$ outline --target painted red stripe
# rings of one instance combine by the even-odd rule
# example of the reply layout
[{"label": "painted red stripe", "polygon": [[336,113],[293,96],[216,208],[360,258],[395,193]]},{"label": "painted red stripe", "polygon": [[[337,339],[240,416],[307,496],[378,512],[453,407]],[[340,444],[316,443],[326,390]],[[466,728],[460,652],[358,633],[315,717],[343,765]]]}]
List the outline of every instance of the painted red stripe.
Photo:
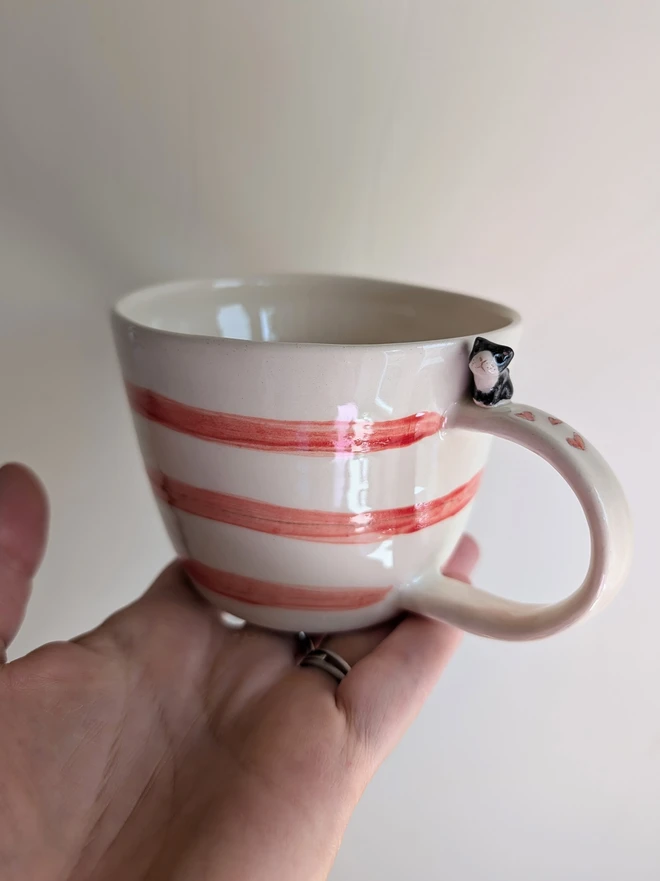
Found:
[{"label": "painted red stripe", "polygon": [[354,610],[377,604],[386,598],[392,588],[318,588],[303,586],[295,586],[249,578],[213,568],[193,560],[186,560],[183,564],[187,572],[194,581],[202,587],[228,598],[248,604],[299,610],[330,611]]},{"label": "painted red stripe", "polygon": [[436,524],[457,514],[475,497],[481,477],[481,472],[468,482],[441,498],[416,505],[357,514],[290,508],[243,497],[195,487],[152,470],[149,474],[156,495],[176,509],[215,521],[275,535],[298,539],[328,543],[347,544],[369,543],[393,536],[413,533]]},{"label": "painted red stripe", "polygon": [[141,416],[176,431],[199,438],[245,449],[280,452],[298,452],[324,454],[340,452],[349,453],[368,453],[409,446],[440,431],[445,425],[445,417],[439,413],[421,412],[399,419],[381,422],[372,422],[365,420],[339,421],[290,421],[243,416],[201,409],[181,403],[144,388],[127,384],[128,397],[132,409]]}]

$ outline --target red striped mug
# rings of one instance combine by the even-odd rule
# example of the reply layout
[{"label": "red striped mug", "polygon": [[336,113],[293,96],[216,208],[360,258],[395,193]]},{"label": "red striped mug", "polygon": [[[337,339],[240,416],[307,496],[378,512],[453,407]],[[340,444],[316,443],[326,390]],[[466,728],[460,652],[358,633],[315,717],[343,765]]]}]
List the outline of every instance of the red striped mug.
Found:
[{"label": "red striped mug", "polygon": [[[579,620],[621,585],[629,565],[632,541],[628,509],[618,481],[590,443],[560,420],[537,409],[508,402],[486,410],[471,402],[468,357],[477,334],[497,343],[515,347],[521,330],[519,316],[502,305],[456,294],[376,280],[314,276],[271,276],[168,284],[139,291],[120,300],[113,314],[115,338],[142,453],[158,504],[178,554],[195,586],[218,607],[254,624],[285,631],[331,632],[373,625],[406,610],[437,617],[485,636],[517,640],[552,634]],[[533,605],[500,598],[438,574],[460,539],[486,462],[491,434],[514,441],[548,460],[572,487],[584,509],[591,533],[591,563],[585,582],[567,599],[553,605]]]}]

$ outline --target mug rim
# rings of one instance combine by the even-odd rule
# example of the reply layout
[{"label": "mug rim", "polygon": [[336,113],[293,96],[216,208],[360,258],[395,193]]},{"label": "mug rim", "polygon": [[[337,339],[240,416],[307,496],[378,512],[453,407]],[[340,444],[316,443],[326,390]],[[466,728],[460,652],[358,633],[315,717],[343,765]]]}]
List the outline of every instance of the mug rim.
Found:
[{"label": "mug rim", "polygon": [[[349,349],[388,350],[450,343],[485,334],[490,335],[519,328],[522,322],[521,315],[514,309],[497,301],[467,293],[396,279],[387,279],[376,276],[330,273],[267,272],[183,279],[143,286],[121,296],[112,307],[112,319],[154,335],[189,341],[194,340],[213,345],[241,344],[249,347],[292,348],[299,350],[326,350]],[[459,299],[465,303],[500,314],[501,322],[496,328],[476,329],[468,334],[453,336],[434,337],[412,341],[373,342],[357,343],[269,340],[252,340],[193,332],[187,332],[156,327],[130,313],[130,308],[160,295],[185,292],[201,286],[226,289],[269,284],[275,282],[304,284],[306,280],[313,283],[331,281],[380,284]]]}]

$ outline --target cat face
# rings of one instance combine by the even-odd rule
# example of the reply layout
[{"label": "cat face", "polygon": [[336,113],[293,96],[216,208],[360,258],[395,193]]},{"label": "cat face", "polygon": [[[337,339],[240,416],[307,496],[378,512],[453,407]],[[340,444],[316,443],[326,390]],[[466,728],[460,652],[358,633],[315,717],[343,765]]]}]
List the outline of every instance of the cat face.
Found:
[{"label": "cat face", "polygon": [[514,353],[510,347],[496,344],[478,336],[475,340],[470,356],[469,365],[479,388],[488,384],[492,385],[512,360]]},{"label": "cat face", "polygon": [[469,364],[474,377],[474,382],[479,391],[487,392],[491,390],[513,357],[513,350],[506,346],[500,346],[496,343],[492,343],[482,337],[477,337],[472,348]]}]

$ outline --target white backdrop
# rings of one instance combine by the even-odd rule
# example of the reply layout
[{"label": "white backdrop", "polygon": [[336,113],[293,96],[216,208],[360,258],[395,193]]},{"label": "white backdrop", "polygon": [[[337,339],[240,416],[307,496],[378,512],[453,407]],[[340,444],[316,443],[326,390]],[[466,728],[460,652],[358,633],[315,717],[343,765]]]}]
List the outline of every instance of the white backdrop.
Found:
[{"label": "white backdrop", "polygon": [[[657,635],[660,598],[653,554],[657,516],[658,351],[660,328],[660,4],[633,0],[415,0],[261,0],[0,0],[0,459],[21,458],[38,470],[53,495],[52,541],[15,654],[89,627],[140,591],[171,554],[142,473],[111,347],[105,311],[116,295],[147,282],[252,269],[306,269],[364,273],[442,285],[504,300],[525,313],[527,337],[515,363],[516,395],[577,425],[606,455],[626,486],[637,521],[635,570],[623,595],[598,619],[545,643],[510,645],[469,638],[413,729],[370,787],[353,820],[332,880],[435,878],[499,881],[608,881],[657,879],[660,869],[660,640]],[[479,582],[520,599],[555,598],[573,588],[585,570],[587,536],[576,504],[550,469],[518,450],[497,443],[472,526],[484,549]],[[494,512],[498,530],[485,529]]]}]

